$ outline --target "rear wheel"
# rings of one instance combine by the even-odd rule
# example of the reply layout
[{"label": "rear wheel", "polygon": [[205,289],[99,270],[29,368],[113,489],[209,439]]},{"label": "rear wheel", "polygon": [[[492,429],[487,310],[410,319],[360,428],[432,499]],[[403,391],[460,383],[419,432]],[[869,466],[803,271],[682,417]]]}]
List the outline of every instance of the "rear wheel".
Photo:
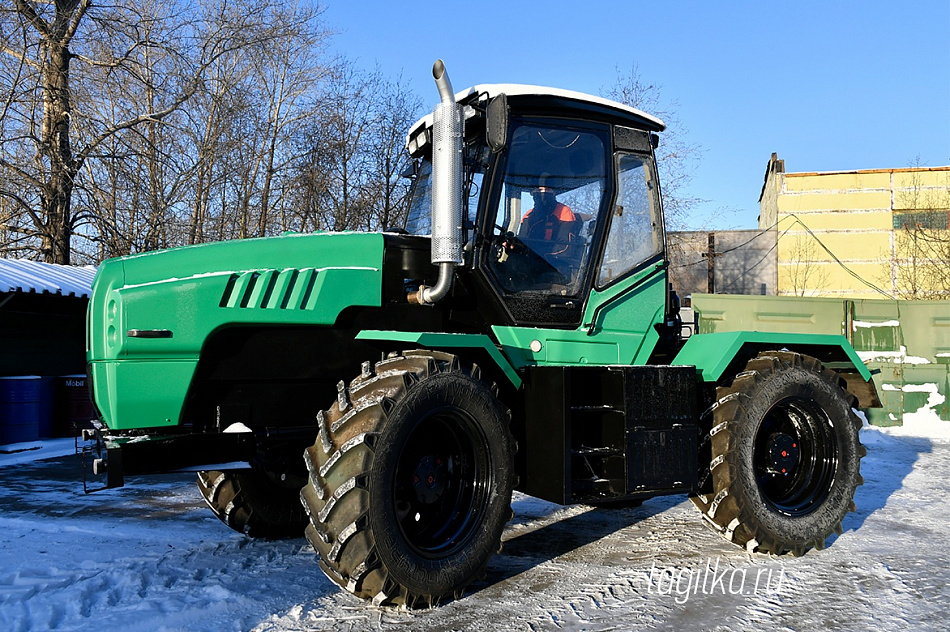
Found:
[{"label": "rear wheel", "polygon": [[711,492],[691,498],[708,522],[726,538],[751,550],[800,555],[810,548],[822,549],[831,532],[841,533],[843,517],[854,508],[853,498],[857,485],[861,484],[860,459],[867,453],[857,438],[861,423],[852,410],[853,398],[839,386],[837,376],[812,357],[786,352],[762,352],[728,383],[717,387],[716,401],[707,413],[711,416],[709,439],[711,459],[707,475]]},{"label": "rear wheel", "polygon": [[362,375],[346,387],[341,382],[338,400],[319,417],[320,434],[313,447],[307,449],[304,456],[311,475],[300,496],[311,519],[305,533],[320,556],[320,567],[330,578],[355,595],[385,605],[428,606],[459,595],[482,572],[489,558],[500,549],[500,535],[511,514],[514,441],[508,428],[510,413],[497,399],[492,386],[481,381],[479,368],[462,366],[454,355],[416,350],[365,367]]},{"label": "rear wheel", "polygon": [[277,539],[302,536],[307,522],[307,516],[299,501],[300,485],[279,483],[261,469],[229,471],[199,471],[197,484],[202,496],[215,515],[231,529],[252,537]]}]

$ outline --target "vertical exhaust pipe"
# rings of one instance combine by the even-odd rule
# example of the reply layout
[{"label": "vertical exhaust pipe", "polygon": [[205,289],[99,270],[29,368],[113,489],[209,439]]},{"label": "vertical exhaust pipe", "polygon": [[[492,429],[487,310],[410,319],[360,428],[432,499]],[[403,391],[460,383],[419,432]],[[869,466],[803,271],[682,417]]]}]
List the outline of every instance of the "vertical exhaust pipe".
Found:
[{"label": "vertical exhaust pipe", "polygon": [[439,267],[439,278],[433,287],[421,286],[418,291],[409,294],[408,299],[411,303],[432,304],[445,297],[451,288],[455,267],[463,262],[462,251],[462,147],[463,125],[460,109],[455,100],[454,93],[442,59],[435,61],[432,71],[441,99],[433,114],[432,185],[432,217],[431,262]]}]

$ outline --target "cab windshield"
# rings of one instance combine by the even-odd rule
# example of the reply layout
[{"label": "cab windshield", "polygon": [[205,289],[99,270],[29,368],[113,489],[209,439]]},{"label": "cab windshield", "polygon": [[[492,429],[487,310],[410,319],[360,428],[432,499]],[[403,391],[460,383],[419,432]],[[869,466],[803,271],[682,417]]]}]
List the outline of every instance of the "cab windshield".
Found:
[{"label": "cab windshield", "polygon": [[[413,183],[406,229],[410,234],[426,236],[431,235],[432,227],[432,165],[429,156],[417,161]],[[486,146],[479,143],[466,145],[463,151],[463,203],[467,205],[463,210],[463,215],[467,218],[466,229],[474,226],[480,196],[484,179],[492,154]]]},{"label": "cab windshield", "polygon": [[487,265],[507,293],[538,292],[563,296],[578,296],[592,255],[591,246],[607,187],[608,143],[605,130],[527,122],[516,127],[511,135],[510,149],[498,206],[494,214],[494,239],[496,250]]}]

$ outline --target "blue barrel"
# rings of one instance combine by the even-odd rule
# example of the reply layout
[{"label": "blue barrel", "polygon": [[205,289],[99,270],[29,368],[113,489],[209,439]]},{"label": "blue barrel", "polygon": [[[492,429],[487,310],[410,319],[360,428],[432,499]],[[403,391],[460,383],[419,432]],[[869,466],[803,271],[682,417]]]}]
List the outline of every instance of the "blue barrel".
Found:
[{"label": "blue barrel", "polygon": [[54,424],[56,396],[56,388],[57,378],[53,377],[41,377],[39,405],[39,439],[56,437]]},{"label": "blue barrel", "polygon": [[0,445],[38,441],[39,435],[43,381],[39,376],[17,376],[15,377],[0,377]]}]

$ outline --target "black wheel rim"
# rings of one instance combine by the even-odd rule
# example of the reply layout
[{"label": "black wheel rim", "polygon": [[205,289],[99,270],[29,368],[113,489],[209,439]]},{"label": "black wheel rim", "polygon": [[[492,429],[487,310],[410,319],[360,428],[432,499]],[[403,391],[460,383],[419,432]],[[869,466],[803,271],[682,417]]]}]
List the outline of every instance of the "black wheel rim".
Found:
[{"label": "black wheel rim", "polygon": [[399,458],[394,481],[394,504],[397,522],[404,539],[416,553],[426,557],[444,557],[462,549],[477,532],[486,508],[491,482],[490,458],[485,438],[469,415],[462,410],[449,408],[432,412],[418,423],[404,444]]},{"label": "black wheel rim", "polygon": [[754,474],[763,499],[770,508],[784,515],[793,516],[807,515],[818,508],[827,498],[832,488],[838,463],[838,447],[832,423],[826,412],[811,400],[795,397],[781,400],[770,408],[759,427],[754,440],[753,457]]}]

